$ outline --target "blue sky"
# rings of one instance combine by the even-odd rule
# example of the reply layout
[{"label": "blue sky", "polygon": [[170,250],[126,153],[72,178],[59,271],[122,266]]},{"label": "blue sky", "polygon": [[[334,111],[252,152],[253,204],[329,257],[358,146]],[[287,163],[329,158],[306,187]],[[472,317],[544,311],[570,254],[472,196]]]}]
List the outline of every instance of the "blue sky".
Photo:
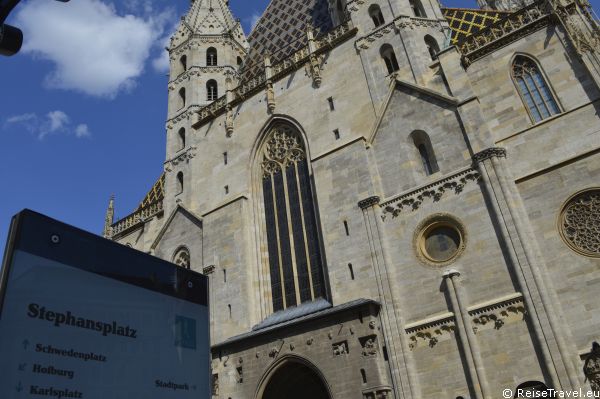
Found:
[{"label": "blue sky", "polygon": [[[74,0],[64,3],[48,0],[23,0],[5,22],[22,28],[25,35],[24,49],[17,56],[0,58],[0,245],[4,245],[11,216],[24,208],[29,208],[95,233],[102,232],[104,215],[110,194],[116,194],[116,217],[124,217],[133,210],[161,173],[165,154],[165,123],[167,107],[167,75],[164,47],[170,34],[188,7],[190,0]],[[231,0],[230,4],[236,16],[241,19],[246,32],[266,7],[268,0]],[[448,6],[475,7],[475,1],[455,0],[443,2]],[[591,2],[598,11],[600,0]]]}]

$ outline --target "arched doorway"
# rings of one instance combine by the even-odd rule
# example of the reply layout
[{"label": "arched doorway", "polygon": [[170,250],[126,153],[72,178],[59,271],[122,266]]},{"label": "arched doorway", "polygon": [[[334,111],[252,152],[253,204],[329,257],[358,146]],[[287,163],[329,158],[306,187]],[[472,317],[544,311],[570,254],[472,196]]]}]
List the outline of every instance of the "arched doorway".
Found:
[{"label": "arched doorway", "polygon": [[287,361],[273,372],[268,381],[260,399],[304,399],[308,398],[313,399],[332,399],[323,379],[311,368],[301,362],[293,361]]}]

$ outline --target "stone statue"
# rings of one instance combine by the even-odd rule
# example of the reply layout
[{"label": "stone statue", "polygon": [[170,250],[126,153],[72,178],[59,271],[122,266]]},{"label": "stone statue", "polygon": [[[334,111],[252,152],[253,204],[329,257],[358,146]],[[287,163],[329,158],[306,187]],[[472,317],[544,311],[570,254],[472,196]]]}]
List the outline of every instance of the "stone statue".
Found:
[{"label": "stone statue", "polygon": [[587,357],[584,364],[583,369],[585,375],[587,380],[589,380],[591,387],[594,392],[600,392],[600,346],[597,342],[593,342],[592,347],[592,351]]}]

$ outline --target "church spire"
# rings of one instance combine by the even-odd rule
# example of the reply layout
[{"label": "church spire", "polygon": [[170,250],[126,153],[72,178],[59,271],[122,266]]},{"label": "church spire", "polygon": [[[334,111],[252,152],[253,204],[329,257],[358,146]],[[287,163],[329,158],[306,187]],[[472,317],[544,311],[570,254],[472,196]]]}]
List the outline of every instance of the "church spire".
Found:
[{"label": "church spire", "polygon": [[225,0],[192,0],[190,10],[184,18],[185,22],[187,23],[194,33],[205,34],[220,34],[227,33],[235,29],[237,22],[234,18],[228,6],[229,1]]},{"label": "church spire", "polygon": [[204,35],[227,36],[233,39],[244,50],[248,50],[248,44],[239,19],[235,19],[229,7],[229,0],[191,0],[190,9],[183,18],[177,31],[171,40],[171,49],[179,46],[188,40],[192,35]]}]

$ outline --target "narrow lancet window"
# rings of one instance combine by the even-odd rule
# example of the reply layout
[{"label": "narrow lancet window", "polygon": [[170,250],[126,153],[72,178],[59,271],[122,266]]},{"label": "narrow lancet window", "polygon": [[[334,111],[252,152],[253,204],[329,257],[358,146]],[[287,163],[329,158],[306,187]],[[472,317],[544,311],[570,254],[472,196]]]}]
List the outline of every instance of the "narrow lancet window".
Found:
[{"label": "narrow lancet window", "polygon": [[207,66],[217,66],[218,64],[217,51],[214,47],[210,47],[207,51]]},{"label": "narrow lancet window", "polygon": [[512,67],[512,76],[523,101],[533,121],[537,123],[561,112],[556,101],[537,64],[530,58],[523,56],[517,56],[514,61]]},{"label": "narrow lancet window", "polygon": [[424,39],[426,45],[432,61],[435,61],[437,58],[437,54],[441,51],[437,42],[432,36],[428,35],[426,35]]},{"label": "narrow lancet window", "polygon": [[179,172],[177,175],[177,188],[178,192],[176,193],[180,194],[183,193],[184,189],[184,177],[182,172]]},{"label": "narrow lancet window", "polygon": [[185,88],[181,88],[178,93],[179,93],[179,100],[180,108],[181,108],[185,107],[186,103],[186,92]]},{"label": "narrow lancet window", "polygon": [[380,50],[380,54],[385,63],[389,75],[390,74],[399,70],[399,65],[394,51],[391,45],[385,43]]},{"label": "narrow lancet window", "polygon": [[183,72],[187,71],[187,57],[188,56],[184,55],[180,57],[180,62],[182,69]]},{"label": "narrow lancet window", "polygon": [[210,101],[214,101],[218,99],[218,86],[216,81],[214,80],[209,80],[206,85],[207,89],[207,100]]},{"label": "narrow lancet window", "polygon": [[411,8],[415,17],[426,18],[427,16],[421,3],[420,0],[409,0]]},{"label": "narrow lancet window", "polygon": [[416,131],[411,134],[411,136],[414,144],[419,154],[421,163],[424,171],[427,176],[431,175],[439,171],[439,169],[433,148],[428,134],[422,131]]},{"label": "narrow lancet window", "polygon": [[375,26],[376,27],[382,26],[385,22],[383,15],[380,8],[378,4],[374,4],[369,7],[369,14],[372,19]]},{"label": "narrow lancet window", "polygon": [[185,128],[180,128],[178,134],[179,144],[178,149],[180,150],[184,149],[186,145]]},{"label": "narrow lancet window", "polygon": [[319,243],[315,204],[313,199],[306,153],[300,134],[296,129],[286,123],[276,123],[269,132],[262,153],[262,177],[268,252],[273,306],[274,312],[325,296],[323,269]]}]

